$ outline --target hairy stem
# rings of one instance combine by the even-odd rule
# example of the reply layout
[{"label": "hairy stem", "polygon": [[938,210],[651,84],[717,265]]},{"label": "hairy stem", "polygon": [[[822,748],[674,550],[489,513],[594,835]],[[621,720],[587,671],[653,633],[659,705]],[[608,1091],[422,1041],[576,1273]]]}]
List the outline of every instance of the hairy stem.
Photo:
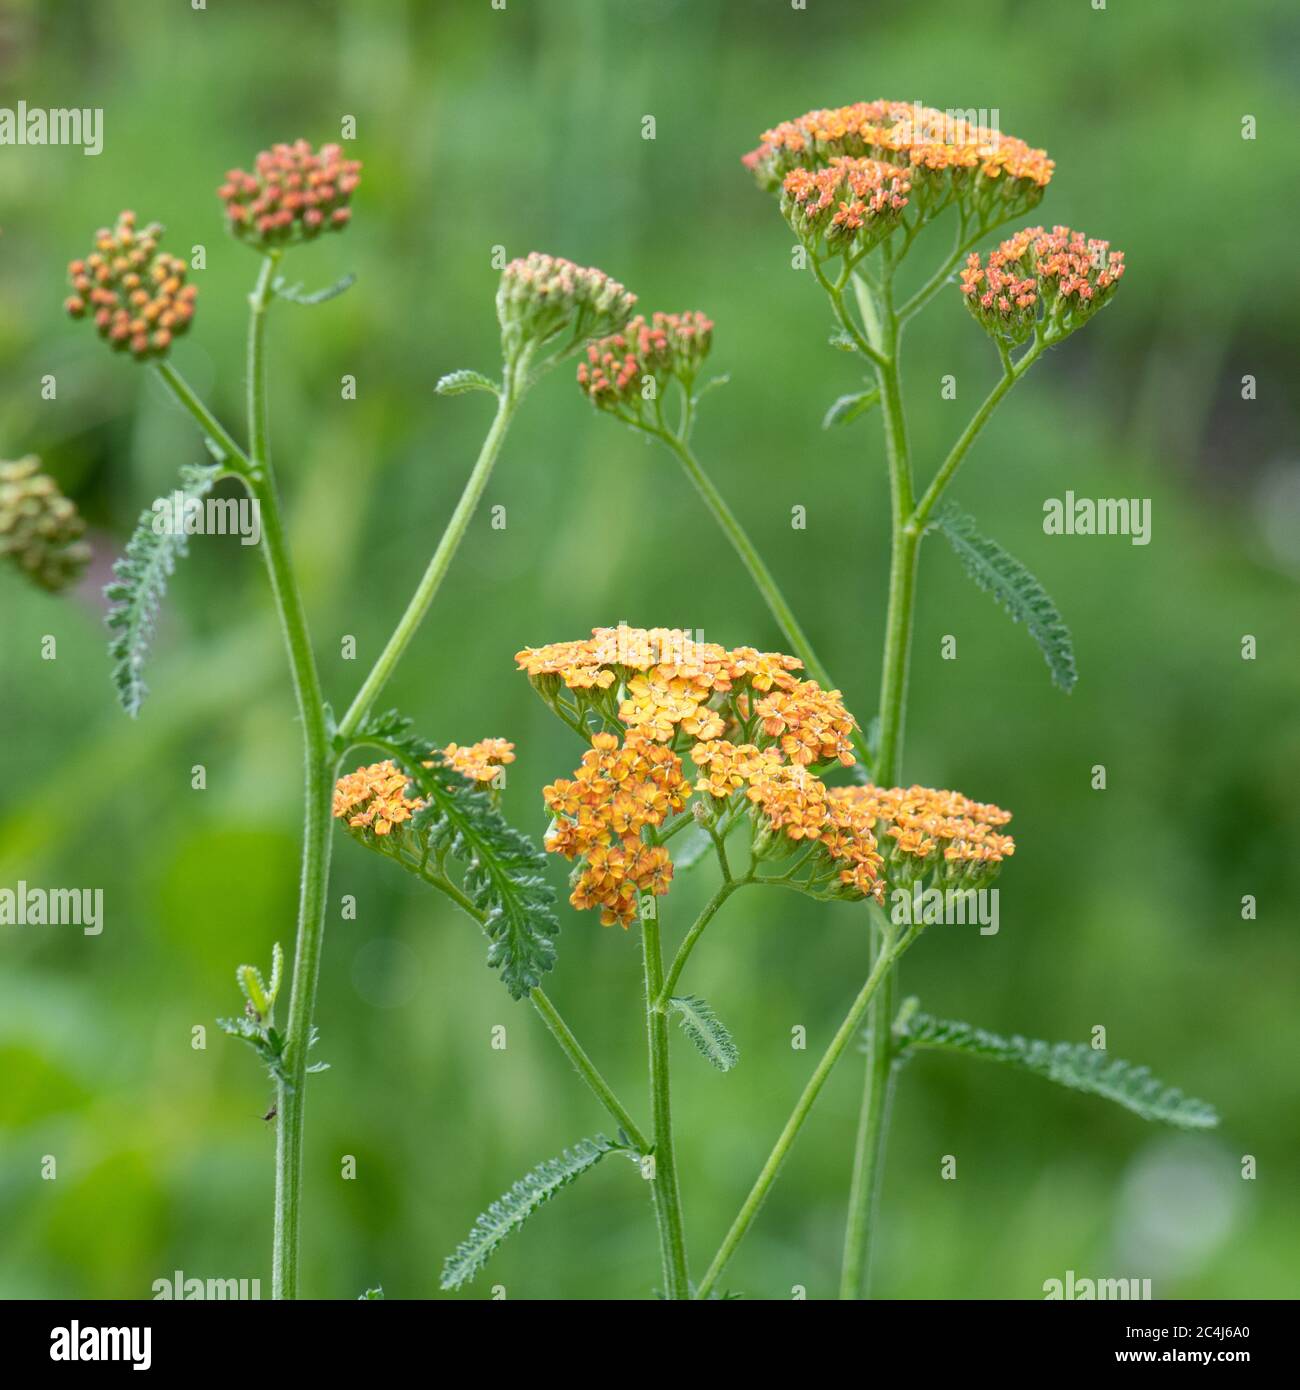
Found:
[{"label": "hairy stem", "polygon": [[539,987],[534,987],[529,996],[535,1008],[579,1074],[607,1111],[617,1122],[641,1154],[649,1152],[652,1143],[642,1132],[589,1057],[544,991]]},{"label": "hairy stem", "polygon": [[305,615],[287,547],[270,458],[264,344],[266,315],[278,256],[266,256],[252,297],[248,340],[249,486],[261,512],[262,546],[286,646],[304,738],[304,837],[297,930],[285,1049],[286,1080],[277,1083],[276,1179],[272,1285],[274,1298],[296,1298],[299,1292],[305,1082],[320,963],[330,854],[330,799],[335,769],[321,690]]},{"label": "hairy stem", "polygon": [[155,364],[155,370],[178,403],[192,415],[205,435],[216,443],[232,464],[244,472],[249,471],[250,465],[248,457],[175,368],[165,359]]},{"label": "hairy stem", "polygon": [[697,1290],[696,1297],[702,1299],[708,1297],[755,1217],[835,1064],[857,1032],[864,1016],[884,978],[910,942],[910,936],[899,941],[893,940],[878,954],[867,979],[805,1087],[765,1164]]},{"label": "hairy stem", "polygon": [[520,397],[516,373],[508,372],[495,415],[470,476],[419,585],[381,654],[357,694],[339,726],[339,735],[346,737],[354,734],[369,711],[419,627],[447,572],[487,485]]},{"label": "hairy stem", "polygon": [[810,674],[824,686],[829,687],[830,678],[776,581],[742,526],[712,481],[705,472],[688,444],[669,430],[659,435],[677,457],[714,519],[733,545],[785,637]]},{"label": "hairy stem", "polygon": [[982,403],[948,454],[918,503],[910,520],[910,528],[919,539],[933,510],[969,449],[984,427],[997,405],[1029,369],[1049,344],[1045,339],[1037,336],[1029,349],[1013,365],[1008,356],[1006,370]]},{"label": "hairy stem", "polygon": [[[840,1299],[857,1300],[864,1296],[869,1274],[870,1237],[874,1234],[875,1217],[879,1206],[879,1188],[883,1165],[884,1136],[887,1128],[894,1064],[892,1031],[893,1015],[889,1006],[896,988],[896,974],[891,970],[871,1008],[866,1032],[868,1042],[867,1075],[856,1138],[853,1173],[841,1276]],[[872,937],[873,959],[878,959],[884,949],[885,936],[878,909],[873,910]]]},{"label": "hairy stem", "polygon": [[[903,403],[899,353],[902,321],[893,304],[892,268],[887,265],[878,303],[858,280],[854,283],[865,318],[886,347],[889,365],[878,370],[891,496],[891,561],[881,680],[877,777],[882,786],[893,785],[899,780],[920,532],[909,527],[913,505],[912,469]],[[867,1268],[876,1224],[874,1206],[886,1137],[886,1076],[879,1075],[869,1057],[856,1136],[843,1259],[842,1297],[846,1285],[861,1294],[861,1271]],[[887,1034],[893,1018],[896,984],[893,969],[886,969],[879,994],[871,1005],[867,1031],[873,1039],[883,1030]],[[886,934],[872,930],[873,970],[885,958]]]},{"label": "hairy stem", "polygon": [[704,908],[680,945],[666,979],[654,1000],[654,1008],[661,1012],[667,1008],[668,1000],[672,997],[678,980],[698,940],[716,913],[731,894],[748,880],[736,880],[728,878],[722,884]]},{"label": "hairy stem", "polygon": [[684,1229],[673,1139],[668,1054],[668,1018],[655,1005],[663,990],[664,973],[656,900],[648,897],[649,909],[641,921],[643,948],[654,1143],[652,1188],[659,1232],[665,1296],[676,1301],[690,1297]]},{"label": "hairy stem", "polygon": [[[528,997],[534,1008],[576,1070],[600,1103],[641,1153],[649,1153],[652,1145],[579,1042],[574,1033],[544,990],[538,986],[529,991]],[[487,934],[488,930],[488,915],[474,903],[457,884],[444,874],[430,870],[420,872],[424,881],[448,897]],[[389,752],[387,744],[375,743],[377,747]],[[414,867],[407,861],[406,868]]]},{"label": "hairy stem", "polygon": [[[793,651],[803,663],[807,673],[825,689],[836,688],[828,671],[821,661],[775,579],[748,535],[686,441],[669,429],[650,431],[668,446],[678,459],[716,522],[731,542]],[[860,756],[869,761],[865,741],[855,728],[853,737]]]}]

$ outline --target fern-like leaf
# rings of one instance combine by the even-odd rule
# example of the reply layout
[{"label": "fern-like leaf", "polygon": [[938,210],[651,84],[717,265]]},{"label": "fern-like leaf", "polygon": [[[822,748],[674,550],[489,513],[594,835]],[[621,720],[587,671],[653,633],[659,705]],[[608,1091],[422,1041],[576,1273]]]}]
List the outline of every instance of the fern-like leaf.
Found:
[{"label": "fern-like leaf", "polygon": [[850,423],[870,410],[881,399],[878,387],[858,393],[842,395],[829,407],[822,421],[822,429],[829,429],[834,426]]},{"label": "fern-like leaf", "polygon": [[594,1166],[608,1153],[618,1150],[622,1147],[600,1134],[593,1138],[581,1140],[558,1157],[544,1161],[519,1180],[477,1218],[468,1236],[445,1261],[440,1283],[443,1290],[458,1289],[474,1277],[501,1243],[522,1225],[534,1211]]},{"label": "fern-like leaf", "polygon": [[[166,586],[178,558],[187,552],[187,539],[182,529],[155,529],[157,513],[153,507],[142,513],[124,553],[114,565],[115,580],[104,589],[111,606],[106,621],[111,633],[109,652],[113,665],[112,675],[121,706],[130,717],[137,716],[148,690],[142,675]],[[211,490],[219,470],[214,465],[187,465],[181,472],[179,487],[185,503],[203,498]]]},{"label": "fern-like leaf", "polygon": [[280,276],[272,283],[272,290],[279,297],[289,302],[304,306],[314,306],[328,301],[346,292],[356,281],[356,274],[347,274],[334,284],[313,292],[305,292],[301,284],[290,285]]},{"label": "fern-like leaf", "polygon": [[434,389],[439,395],[456,395],[474,391],[483,391],[499,395],[501,391],[499,385],[478,371],[463,369],[441,376]]},{"label": "fern-like leaf", "polygon": [[404,866],[437,885],[449,859],[460,866],[462,892],[470,900],[489,939],[488,965],[498,971],[512,998],[523,998],[555,964],[554,936],[560,928],[553,908],[555,893],[545,879],[546,859],[534,842],[507,822],[491,797],[444,764],[435,746],[413,732],[410,721],[392,711],[369,722],[356,737],[387,751],[411,779],[426,805],[411,820],[411,834],[417,838],[420,851],[416,856],[402,855],[400,841],[390,837],[363,837],[367,844],[399,859]]},{"label": "fern-like leaf", "polygon": [[671,997],[668,1002],[669,1009],[678,1015],[683,1030],[704,1057],[719,1070],[725,1072],[731,1070],[739,1060],[739,1053],[731,1034],[718,1018],[706,1000],[697,996]]},{"label": "fern-like leaf", "polygon": [[1107,1099],[1146,1119],[1185,1129],[1206,1129],[1216,1127],[1220,1118],[1209,1103],[1187,1096],[1152,1076],[1148,1068],[1112,1057],[1084,1043],[1053,1043],[1016,1036],[1004,1037],[962,1022],[938,1019],[918,1012],[908,1020],[899,1042],[903,1051],[916,1047],[956,1051],[1003,1063],[1031,1072],[1065,1087]]},{"label": "fern-like leaf", "polygon": [[940,512],[931,525],[942,532],[977,585],[991,594],[1016,622],[1023,622],[1043,653],[1055,684],[1068,693],[1076,684],[1077,672],[1070,632],[1054,603],[1041,584],[1024,565],[996,543],[978,532],[973,519],[950,504]]}]

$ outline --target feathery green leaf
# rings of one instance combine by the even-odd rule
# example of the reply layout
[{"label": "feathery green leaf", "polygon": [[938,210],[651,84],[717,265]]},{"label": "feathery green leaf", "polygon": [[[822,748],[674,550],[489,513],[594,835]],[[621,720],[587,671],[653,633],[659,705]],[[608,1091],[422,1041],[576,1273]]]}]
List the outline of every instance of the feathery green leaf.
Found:
[{"label": "feathery green leaf", "polygon": [[356,282],[356,274],[347,274],[334,284],[313,292],[304,292],[301,284],[290,285],[280,276],[272,283],[272,290],[280,298],[299,305],[310,306],[325,302],[342,294]]},{"label": "feathery green leaf", "polygon": [[1044,655],[1055,684],[1068,693],[1078,680],[1070,632],[1051,598],[1028,569],[995,542],[979,534],[972,518],[950,504],[937,515],[931,525],[942,531],[970,575],[980,587],[990,593],[1016,622],[1023,621]]},{"label": "feathery green leaf", "polygon": [[822,429],[829,429],[834,426],[850,423],[870,410],[880,399],[880,388],[873,388],[862,392],[842,395],[828,409],[822,421]]},{"label": "feathery green leaf", "polygon": [[474,391],[484,391],[499,395],[501,391],[499,385],[478,371],[463,369],[445,375],[436,383],[435,390],[439,395],[456,395]]},{"label": "feathery green leaf", "polygon": [[739,1061],[738,1050],[730,1033],[718,1018],[706,1000],[697,996],[671,997],[668,1001],[669,1009],[678,1014],[682,1029],[705,1058],[721,1071],[730,1071]]},{"label": "feathery green leaf", "polygon": [[1018,1036],[1004,1037],[962,1022],[938,1019],[919,1012],[906,1021],[899,1042],[901,1051],[919,1047],[963,1052],[1030,1071],[1067,1088],[1095,1095],[1123,1106],[1143,1118],[1185,1129],[1206,1129],[1218,1125],[1218,1115],[1209,1103],[1188,1096],[1156,1079],[1146,1067],[1115,1058],[1084,1043],[1050,1043]]},{"label": "feathery green leaf", "polygon": [[500,970],[502,980],[514,999],[523,998],[555,964],[556,953],[553,938],[560,928],[553,908],[555,893],[545,879],[546,857],[535,844],[505,820],[492,798],[442,762],[438,749],[412,731],[410,721],[392,711],[366,722],[354,740],[383,749],[401,765],[426,803],[409,824],[415,852],[406,849],[404,835],[357,837],[439,888],[445,887],[449,859],[461,870],[461,887],[489,939],[488,966]]},{"label": "feathery green leaf", "polygon": [[601,1134],[591,1139],[583,1139],[558,1157],[544,1161],[519,1180],[477,1218],[468,1236],[445,1261],[441,1277],[441,1289],[456,1290],[473,1278],[500,1244],[523,1224],[534,1211],[599,1162],[606,1154],[622,1147]]},{"label": "feathery green leaf", "polygon": [[[173,572],[177,558],[186,554],[187,542],[183,529],[156,528],[157,511],[152,507],[142,513],[124,553],[114,564],[115,581],[107,586],[104,594],[111,604],[106,621],[112,634],[108,651],[113,664],[112,676],[122,708],[133,718],[138,714],[147,691],[142,675],[167,581]],[[181,470],[179,488],[186,506],[191,499],[200,500],[212,489],[219,470],[214,465],[188,465]]]}]

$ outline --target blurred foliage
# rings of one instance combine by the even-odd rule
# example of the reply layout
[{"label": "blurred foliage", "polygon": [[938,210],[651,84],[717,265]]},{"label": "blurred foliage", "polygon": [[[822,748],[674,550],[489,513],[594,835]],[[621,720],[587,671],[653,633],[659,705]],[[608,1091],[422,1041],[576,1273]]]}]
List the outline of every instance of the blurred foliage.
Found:
[{"label": "blurred foliage", "polygon": [[[1115,1108],[955,1056],[909,1061],[895,1101],[875,1283],[879,1296],[1032,1297],[1063,1274],[1153,1277],[1158,1296],[1300,1295],[1295,915],[1300,494],[1295,469],[1293,216],[1296,14],[1270,0],[1190,7],[1178,0],[890,4],[824,0],[602,0],[217,2],[2,0],[0,104],[102,106],[104,151],[0,147],[0,456],[37,452],[89,519],[97,560],[75,596],[55,601],[2,576],[0,882],[104,887],[105,932],[0,928],[0,1295],[144,1296],[163,1275],[269,1278],[272,1128],[265,1072],[212,1022],[238,1005],[233,970],[292,937],[300,811],[296,721],[261,562],[229,536],[192,545],[167,598],[143,718],[124,719],[110,689],[100,590],[138,512],[204,450],[154,379],[60,314],[66,260],[124,206],[168,223],[171,250],[207,247],[196,323],[177,364],[233,426],[242,411],[244,311],[255,258],[222,234],[215,189],[222,172],[276,139],[332,139],[352,113],[365,172],[352,229],[292,257],[308,290],[357,272],[351,292],[316,309],[278,303],[270,330],[274,440],[325,686],[343,704],[399,613],[463,484],[490,402],[433,395],[444,371],[496,368],[493,248],[551,250],[617,274],[653,309],[703,308],[718,322],[712,365],[732,382],[707,402],[696,441],[864,722],[872,713],[884,603],[886,490],[875,417],[823,434],[823,412],[862,375],[826,344],[830,314],[809,280],[790,271],[789,232],[737,162],[765,126],[810,107],[878,96],[999,109],[1002,126],[1051,151],[1059,169],[1040,214],[1124,247],[1130,269],[1115,304],[1018,387],[961,470],[956,499],[1040,577],[1073,628],[1081,681],[1069,698],[1054,689],[1032,644],[932,541],[923,564],[906,759],[908,775],[1013,807],[1019,852],[1004,876],[1000,934],[933,930],[903,972],[928,1009],[1006,1032],[1084,1039],[1101,1023],[1113,1049],[1217,1105],[1224,1123],[1211,1137],[1168,1135]],[[320,1007],[321,1059],[308,1107],[305,1287],[321,1296],[437,1297],[439,1268],[478,1212],[527,1170],[605,1121],[537,1020],[485,967],[481,934],[448,904],[337,835]],[[670,458],[591,411],[559,373],[527,402],[485,500],[509,510],[503,532],[481,513],[388,697],[439,742],[502,733],[519,744],[505,806],[535,836],[546,826],[537,788],[575,765],[579,750],[511,668],[515,649],[617,621],[688,626],[726,644],[780,645],[765,608]],[[697,1270],[713,1251],[861,976],[867,943],[862,911],[761,894],[724,910],[683,981],[728,1019],[742,1062],[725,1076],[673,1041],[688,1236]],[[645,1189],[621,1163],[602,1167],[535,1217],[467,1296],[501,1281],[513,1297],[642,1297],[656,1278],[656,1243]],[[833,1294],[862,1066],[845,1059],[726,1281],[753,1297]],[[647,1108],[637,941],[564,909],[551,992],[636,1114]],[[991,349],[950,290],[908,332],[909,422],[927,474],[997,373]],[[1065,493],[1152,498],[1153,543],[1043,535],[1042,503]],[[697,870],[666,901],[671,945],[709,888]],[[916,251],[918,279],[948,243],[939,231]]]}]

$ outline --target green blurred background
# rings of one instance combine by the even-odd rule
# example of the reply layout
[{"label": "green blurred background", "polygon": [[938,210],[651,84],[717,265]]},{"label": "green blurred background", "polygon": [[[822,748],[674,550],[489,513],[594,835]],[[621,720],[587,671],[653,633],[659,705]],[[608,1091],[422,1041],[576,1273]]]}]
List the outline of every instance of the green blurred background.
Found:
[{"label": "green blurred background", "polygon": [[[0,105],[104,107],[105,151],[0,147],[0,456],[39,452],[91,521],[97,563],[74,596],[53,601],[2,574],[0,882],[103,887],[105,932],[0,928],[0,1295],[144,1297],[166,1275],[269,1278],[272,1133],[261,1066],[211,1025],[238,1006],[233,967],[293,938],[300,786],[296,718],[260,559],[231,538],[200,539],[171,587],[142,719],[120,715],[108,679],[100,588],[137,515],[203,449],[155,380],[61,315],[65,266],[123,206],[167,223],[171,250],[207,247],[196,326],[175,360],[241,434],[244,312],[256,257],[224,236],[214,192],[223,172],[276,139],[333,140],[350,113],[365,174],[350,232],[294,255],[288,273],[313,288],[355,270],[357,287],[322,308],[277,307],[270,330],[274,442],[324,682],[345,704],[405,602],[461,488],[490,415],[486,399],[435,397],[440,373],[496,364],[493,248],[548,250],[606,268],[637,290],[646,309],[704,308],[718,323],[712,365],[732,378],[705,406],[696,441],[864,723],[873,711],[886,582],[886,491],[876,419],[823,434],[822,412],[862,374],[828,345],[829,311],[809,278],[790,271],[790,234],[737,161],[765,126],[811,107],[879,96],[1000,110],[1002,127],[1050,150],[1058,171],[1039,214],[1124,247],[1129,272],[1113,307],[1034,371],[1000,412],[957,478],[955,497],[1041,577],[1073,627],[1082,679],[1070,698],[1053,689],[1033,643],[965,579],[945,546],[925,549],[905,773],[1014,808],[1018,854],[1003,877],[1000,934],[935,930],[907,960],[904,984],[932,1011],[1009,1032],[1081,1040],[1102,1023],[1112,1049],[1220,1106],[1223,1126],[1203,1139],[1164,1133],[1119,1110],[980,1063],[931,1055],[908,1064],[896,1098],[875,1281],[879,1296],[1034,1298],[1052,1276],[1152,1277],[1157,1297],[1300,1295],[1295,900],[1300,489],[1295,471],[1293,146],[1297,21],[1281,3],[834,3],[830,0],[527,0],[424,3],[0,3]],[[308,1101],[305,1289],[318,1296],[436,1297],[440,1264],[483,1206],[535,1162],[606,1123],[535,1017],[485,969],[479,933],[446,904],[338,835],[319,1011],[324,1060]],[[671,458],[587,409],[564,369],[534,392],[510,437],[486,500],[508,508],[504,532],[482,511],[388,695],[439,742],[505,734],[519,744],[505,807],[534,836],[546,827],[537,788],[574,766],[580,749],[512,670],[516,649],[614,623],[682,625],[726,644],[782,645],[768,613]],[[687,1234],[698,1273],[717,1244],[865,968],[862,910],[757,894],[727,906],[689,972],[735,1033],[743,1061],[725,1077],[673,1042]],[[537,1215],[467,1296],[642,1297],[658,1279],[646,1189],[613,1163]],[[725,1282],[752,1297],[833,1296],[862,1066],[846,1057]],[[646,1114],[638,943],[564,907],[552,993],[619,1092]],[[909,331],[906,362],[917,465],[927,475],[997,373],[993,352],[950,289]],[[1044,536],[1041,504],[1064,494],[1152,498],[1153,543]],[[711,888],[701,869],[667,899],[670,945]],[[914,252],[917,275],[949,245],[939,229]]]}]

